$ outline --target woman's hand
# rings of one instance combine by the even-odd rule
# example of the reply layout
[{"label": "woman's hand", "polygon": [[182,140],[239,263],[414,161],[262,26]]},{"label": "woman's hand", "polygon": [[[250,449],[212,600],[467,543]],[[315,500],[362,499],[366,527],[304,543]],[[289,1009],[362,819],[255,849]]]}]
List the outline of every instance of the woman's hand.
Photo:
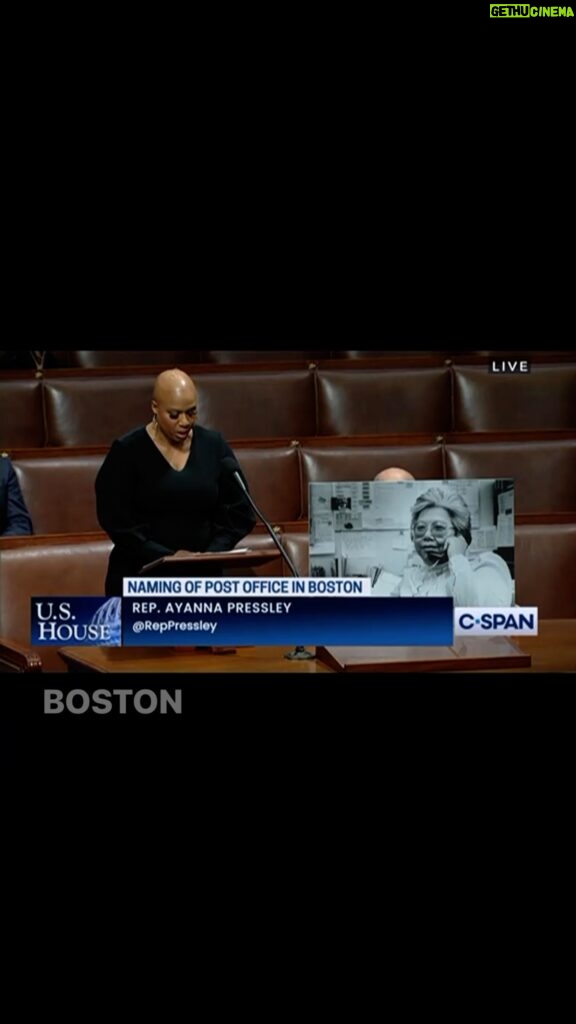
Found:
[{"label": "woman's hand", "polygon": [[465,554],[468,548],[468,544],[465,538],[461,535],[454,535],[449,537],[445,545],[445,549],[449,559],[456,555]]}]

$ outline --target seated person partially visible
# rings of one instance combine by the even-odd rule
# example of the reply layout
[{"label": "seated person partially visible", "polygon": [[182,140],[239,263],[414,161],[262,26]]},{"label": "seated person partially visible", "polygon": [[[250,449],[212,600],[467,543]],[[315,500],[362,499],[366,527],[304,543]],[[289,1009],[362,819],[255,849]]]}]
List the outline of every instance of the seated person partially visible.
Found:
[{"label": "seated person partially visible", "polygon": [[14,468],[10,459],[6,453],[2,453],[0,460],[0,536],[29,535],[33,533],[33,528],[31,518],[26,506]]},{"label": "seated person partially visible", "polygon": [[415,477],[408,471],[399,467],[389,467],[377,473],[373,480],[378,481],[387,482],[408,481],[414,481]]}]

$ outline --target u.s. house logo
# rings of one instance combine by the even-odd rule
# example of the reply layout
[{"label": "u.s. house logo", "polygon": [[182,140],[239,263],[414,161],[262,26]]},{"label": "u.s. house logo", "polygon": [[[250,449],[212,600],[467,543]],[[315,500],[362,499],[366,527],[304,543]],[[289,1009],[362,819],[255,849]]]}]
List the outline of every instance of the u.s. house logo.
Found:
[{"label": "u.s. house logo", "polygon": [[515,17],[519,18],[534,17],[573,17],[574,15],[572,7],[544,6],[535,6],[528,4],[490,4],[490,18],[498,18]]},{"label": "u.s. house logo", "polygon": [[114,597],[106,600],[101,597],[34,597],[31,603],[31,639],[35,646],[60,644],[72,645],[121,646],[121,597]]}]

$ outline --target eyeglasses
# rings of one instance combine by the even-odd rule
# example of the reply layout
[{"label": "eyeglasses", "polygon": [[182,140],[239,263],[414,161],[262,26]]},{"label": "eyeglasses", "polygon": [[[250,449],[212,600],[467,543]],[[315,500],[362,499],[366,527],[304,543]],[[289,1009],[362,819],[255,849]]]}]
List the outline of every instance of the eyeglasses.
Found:
[{"label": "eyeglasses", "polygon": [[449,533],[453,533],[454,531],[452,527],[442,522],[434,522],[430,523],[417,523],[414,527],[413,533],[417,538],[421,538],[425,537],[429,530],[434,538],[440,540],[445,538]]}]

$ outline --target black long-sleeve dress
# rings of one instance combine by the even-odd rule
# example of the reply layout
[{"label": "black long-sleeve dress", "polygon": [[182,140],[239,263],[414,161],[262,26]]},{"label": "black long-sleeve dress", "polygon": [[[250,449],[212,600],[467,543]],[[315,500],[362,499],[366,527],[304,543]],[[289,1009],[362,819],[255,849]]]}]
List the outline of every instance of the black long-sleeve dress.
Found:
[{"label": "black long-sleeve dress", "polygon": [[230,472],[222,469],[222,459],[234,454],[222,435],[215,431],[195,425],[189,457],[184,468],[179,471],[172,468],[143,427],[137,428],[114,442],[100,469],[95,482],[98,520],[113,542],[106,582],[106,596],[122,595],[122,577],[136,575],[145,564],[181,549],[211,552],[231,550],[255,526],[255,516],[241,488]]}]

